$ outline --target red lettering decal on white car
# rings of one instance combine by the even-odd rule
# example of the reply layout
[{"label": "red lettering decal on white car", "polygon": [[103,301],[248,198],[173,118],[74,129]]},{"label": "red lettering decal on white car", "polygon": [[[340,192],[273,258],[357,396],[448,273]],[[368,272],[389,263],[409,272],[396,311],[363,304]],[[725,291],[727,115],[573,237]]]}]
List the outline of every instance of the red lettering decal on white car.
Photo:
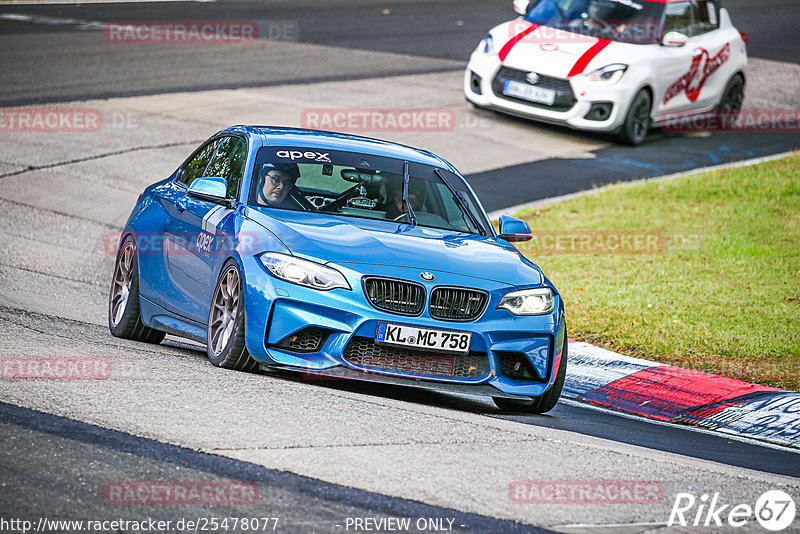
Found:
[{"label": "red lettering decal on white car", "polygon": [[663,101],[665,103],[681,93],[685,91],[687,98],[692,102],[696,101],[699,97],[700,92],[706,80],[724,64],[728,59],[730,55],[730,44],[726,44],[713,58],[709,58],[709,54],[707,50],[700,48],[698,54],[694,56],[688,72],[679,78],[667,88]]}]

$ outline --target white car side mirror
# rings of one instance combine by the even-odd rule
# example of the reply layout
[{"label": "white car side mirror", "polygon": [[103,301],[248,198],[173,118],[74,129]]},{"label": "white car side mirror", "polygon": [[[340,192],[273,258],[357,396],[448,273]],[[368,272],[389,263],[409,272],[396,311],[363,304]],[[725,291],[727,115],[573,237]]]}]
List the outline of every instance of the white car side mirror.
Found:
[{"label": "white car side mirror", "polygon": [[513,0],[513,8],[516,13],[523,16],[527,15],[528,9],[530,5],[530,0]]},{"label": "white car side mirror", "polygon": [[663,46],[672,47],[681,47],[687,44],[688,38],[685,34],[675,31],[671,31],[663,36],[662,42]]}]

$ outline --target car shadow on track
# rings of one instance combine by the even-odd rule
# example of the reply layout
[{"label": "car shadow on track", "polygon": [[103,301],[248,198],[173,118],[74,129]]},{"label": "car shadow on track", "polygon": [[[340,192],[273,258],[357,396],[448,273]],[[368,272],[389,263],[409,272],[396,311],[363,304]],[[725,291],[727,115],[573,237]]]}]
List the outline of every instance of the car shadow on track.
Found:
[{"label": "car shadow on track", "polygon": [[490,413],[495,414],[500,412],[488,397],[461,395],[435,391],[427,389],[416,388],[412,385],[406,386],[349,379],[328,380],[310,379],[298,373],[283,372],[277,373],[261,371],[261,373],[270,376],[291,381],[318,386],[330,389],[408,402],[430,406],[448,408],[478,414]]},{"label": "car shadow on track", "polygon": [[[522,127],[535,130],[565,138],[577,142],[607,143],[620,146],[630,146],[621,144],[617,136],[612,133],[608,133],[578,130],[573,129],[565,125],[554,124],[521,117],[489,109],[478,108],[473,106],[471,112],[480,120],[491,120],[503,123],[507,125]],[[659,128],[651,128],[642,146],[646,146],[651,143],[674,137],[681,137],[683,134],[667,133]]]}]

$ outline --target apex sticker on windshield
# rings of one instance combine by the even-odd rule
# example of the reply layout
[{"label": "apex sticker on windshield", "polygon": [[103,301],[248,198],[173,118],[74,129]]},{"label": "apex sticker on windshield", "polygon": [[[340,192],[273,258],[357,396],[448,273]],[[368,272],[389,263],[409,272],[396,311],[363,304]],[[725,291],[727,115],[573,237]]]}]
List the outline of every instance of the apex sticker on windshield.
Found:
[{"label": "apex sticker on windshield", "polygon": [[315,162],[326,163],[331,163],[328,152],[322,153],[311,151],[287,150],[281,150],[276,152],[276,156],[280,158],[284,158],[293,160],[298,159],[308,159]]}]

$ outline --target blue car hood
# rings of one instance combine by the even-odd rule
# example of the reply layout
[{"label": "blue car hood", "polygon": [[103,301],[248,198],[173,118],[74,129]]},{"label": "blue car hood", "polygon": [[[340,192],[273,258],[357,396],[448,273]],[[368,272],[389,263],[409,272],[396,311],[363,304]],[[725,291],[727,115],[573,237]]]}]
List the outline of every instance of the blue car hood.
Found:
[{"label": "blue car hood", "polygon": [[421,270],[449,272],[521,287],[542,284],[542,275],[538,268],[507,242],[494,238],[423,227],[389,223],[384,221],[261,208],[248,207],[247,216],[275,234],[295,255],[323,263],[355,263],[387,265],[417,268]]}]

